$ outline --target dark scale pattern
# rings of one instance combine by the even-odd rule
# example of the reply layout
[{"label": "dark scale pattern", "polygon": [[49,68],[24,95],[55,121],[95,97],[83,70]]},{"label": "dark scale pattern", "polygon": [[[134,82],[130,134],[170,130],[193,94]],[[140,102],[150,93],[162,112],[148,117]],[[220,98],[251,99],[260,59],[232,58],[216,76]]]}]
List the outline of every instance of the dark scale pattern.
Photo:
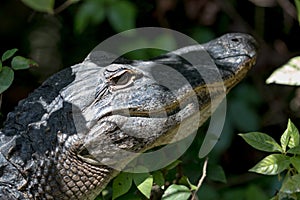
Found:
[{"label": "dark scale pattern", "polygon": [[111,176],[113,170],[104,166],[94,166],[81,161],[72,150],[76,150],[76,147],[72,147],[69,151],[56,150],[55,152],[47,153],[45,157],[47,158],[36,162],[36,171],[32,172],[29,178],[30,181],[27,188],[27,197],[30,199],[74,199],[93,199],[100,191],[107,176]]},{"label": "dark scale pattern", "polygon": [[[177,102],[174,97],[179,97],[183,100],[190,97],[190,91],[184,86],[175,87],[174,94],[170,92],[160,85],[168,84],[169,73],[165,72],[160,76],[156,76],[160,71],[156,63],[164,64],[183,75],[196,92],[199,100],[199,108],[208,117],[211,113],[205,110],[213,99],[223,97],[216,92],[209,98],[204,89],[204,75],[209,78],[209,83],[217,85],[224,80],[227,92],[242,79],[255,61],[256,53],[256,45],[253,37],[243,34],[228,34],[205,44],[187,47],[174,51],[175,57],[171,53],[166,56],[149,61],[138,61],[126,62],[118,60],[120,69],[132,72],[132,78],[121,77],[127,73],[118,73],[113,75],[122,84],[104,76],[103,72],[113,66],[107,66],[112,61],[108,55],[99,53],[91,55],[82,63],[58,73],[50,78],[26,99],[20,102],[14,111],[10,113],[0,134],[0,200],[51,199],[59,200],[68,199],[93,200],[118,172],[100,163],[104,160],[111,160],[115,166],[121,167],[126,165],[132,158],[124,158],[118,149],[141,152],[168,142],[174,131],[169,131],[179,124],[178,119],[187,120],[198,112],[197,105],[188,106],[189,102]],[[191,65],[178,58],[187,56],[197,59],[199,66],[199,74]],[[184,103],[190,114],[183,113],[178,108],[178,103]],[[216,80],[213,68],[216,63],[222,79]],[[167,124],[161,123],[166,119],[160,115],[160,109],[167,109]],[[206,57],[194,57],[195,53],[202,53],[204,48]],[[89,160],[90,156],[95,157],[97,162]],[[159,113],[151,117],[148,113]],[[207,62],[207,52],[210,56]],[[178,81],[172,77],[172,82]],[[81,151],[84,147],[88,151]],[[249,66],[244,64],[249,61]],[[126,123],[128,117],[130,123]],[[154,122],[152,117],[157,118]],[[219,91],[218,86],[215,90]]]}]

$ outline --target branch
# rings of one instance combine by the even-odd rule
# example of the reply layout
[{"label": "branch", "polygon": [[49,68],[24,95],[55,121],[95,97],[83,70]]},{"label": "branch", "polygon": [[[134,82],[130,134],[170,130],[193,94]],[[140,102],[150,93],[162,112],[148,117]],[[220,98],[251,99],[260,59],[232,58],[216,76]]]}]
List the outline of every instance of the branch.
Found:
[{"label": "branch", "polygon": [[208,161],[208,157],[206,157],[206,158],[203,165],[202,175],[199,181],[198,180],[197,188],[193,193],[193,195],[191,199],[192,200],[196,200],[196,194],[197,192],[200,188],[206,176],[206,172]]}]

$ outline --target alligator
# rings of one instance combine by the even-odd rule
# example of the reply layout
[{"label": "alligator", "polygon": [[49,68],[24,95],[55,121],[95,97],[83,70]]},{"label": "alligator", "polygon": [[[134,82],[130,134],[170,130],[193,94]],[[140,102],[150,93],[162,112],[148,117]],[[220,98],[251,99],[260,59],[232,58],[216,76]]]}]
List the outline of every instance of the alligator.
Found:
[{"label": "alligator", "polygon": [[[13,111],[9,113],[0,134],[0,199],[12,200],[19,199],[94,199],[119,172],[119,168],[125,167],[132,159],[122,152],[140,153],[171,142],[176,133],[176,128],[184,122],[195,121],[194,114],[202,112],[196,127],[201,126],[210,116],[215,108],[211,109],[213,100],[217,99],[221,100],[225,97],[220,90],[224,86],[226,95],[246,74],[255,62],[257,51],[257,44],[253,37],[243,33],[230,33],[203,44],[184,47],[161,56],[146,61],[140,60],[128,60],[124,58],[118,58],[109,63],[105,53],[92,53],[81,63],[60,71],[51,77],[25,99],[19,102],[18,106]],[[210,57],[212,64],[198,58],[200,65],[197,70],[184,56],[188,54],[197,53],[204,50]],[[180,86],[176,85],[171,89],[165,85],[178,81],[176,77],[169,77],[172,70],[178,71],[186,82],[182,82]],[[221,79],[216,79],[216,72],[220,74]],[[196,101],[189,101],[196,96]],[[178,140],[185,137],[181,135]],[[168,79],[172,80],[164,83]]]}]

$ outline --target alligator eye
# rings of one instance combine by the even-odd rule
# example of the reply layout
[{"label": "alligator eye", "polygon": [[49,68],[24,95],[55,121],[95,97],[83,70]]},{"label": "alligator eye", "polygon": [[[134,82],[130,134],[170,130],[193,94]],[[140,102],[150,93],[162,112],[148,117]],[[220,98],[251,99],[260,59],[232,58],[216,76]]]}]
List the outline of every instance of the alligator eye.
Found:
[{"label": "alligator eye", "polygon": [[120,72],[115,74],[111,77],[110,76],[109,81],[111,85],[114,89],[120,89],[125,87],[131,84],[132,84],[133,80],[134,80],[134,76],[132,72],[128,70],[124,70]]}]

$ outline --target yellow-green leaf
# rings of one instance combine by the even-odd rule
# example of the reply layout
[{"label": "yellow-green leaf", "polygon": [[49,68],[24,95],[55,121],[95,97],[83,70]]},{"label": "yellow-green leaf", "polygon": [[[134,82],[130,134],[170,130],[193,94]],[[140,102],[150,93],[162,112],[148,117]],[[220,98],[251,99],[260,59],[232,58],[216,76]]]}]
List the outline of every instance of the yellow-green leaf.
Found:
[{"label": "yellow-green leaf", "polygon": [[293,148],[299,145],[299,134],[298,130],[294,124],[292,123],[290,119],[289,118],[287,127],[280,139],[281,145],[283,152],[286,152],[287,145],[289,148]]},{"label": "yellow-green leaf", "polygon": [[149,176],[141,182],[138,184],[137,185],[138,190],[149,199],[151,194],[151,191],[153,183],[153,176],[151,175]]},{"label": "yellow-green leaf", "polygon": [[280,173],[285,170],[289,167],[290,161],[289,157],[281,154],[272,154],[266,157],[258,163],[252,168],[248,171],[255,172],[260,174],[269,175],[275,175]]},{"label": "yellow-green leaf", "polygon": [[257,149],[262,151],[271,152],[281,152],[281,148],[279,144],[271,137],[268,135],[264,133],[258,132],[252,132],[244,134],[239,134],[248,144]]}]

